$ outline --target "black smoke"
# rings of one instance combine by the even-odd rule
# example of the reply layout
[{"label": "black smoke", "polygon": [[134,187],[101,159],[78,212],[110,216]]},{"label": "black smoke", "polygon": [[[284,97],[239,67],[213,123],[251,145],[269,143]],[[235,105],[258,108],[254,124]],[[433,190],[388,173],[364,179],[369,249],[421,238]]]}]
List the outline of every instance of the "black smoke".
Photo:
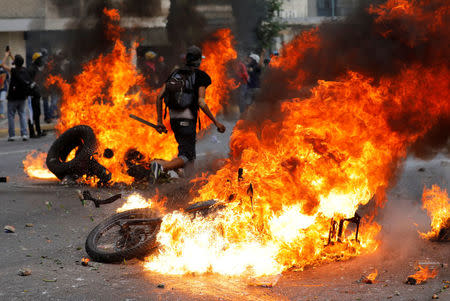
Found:
[{"label": "black smoke", "polygon": [[[122,17],[152,17],[161,14],[161,7],[160,0],[126,0],[112,2],[107,0],[92,0],[84,1],[84,7],[80,6],[80,0],[76,4],[63,0],[51,0],[53,5],[57,8],[59,14],[70,14],[71,11],[80,17],[67,25],[67,30],[62,38],[64,41],[58,63],[61,63],[61,56],[64,58],[66,63],[64,67],[63,76],[70,80],[75,75],[81,72],[83,64],[90,60],[108,52],[113,48],[113,42],[106,36],[107,25],[109,21],[103,13],[103,9],[118,9]],[[122,35],[125,43],[130,44],[132,40],[132,29]]]},{"label": "black smoke", "polygon": [[257,44],[257,34],[256,34],[258,26],[266,14],[266,3],[262,0],[231,0],[232,9],[235,20],[234,34],[238,43],[238,49],[245,53],[249,53],[254,49]]},{"label": "black smoke", "polygon": [[198,12],[194,7],[198,4],[198,0],[170,0],[171,4],[167,21],[167,25],[166,28],[169,41],[175,53],[180,53],[190,45],[199,45],[205,38],[207,34],[206,27],[207,22],[203,15]]},{"label": "black smoke", "polygon": [[[448,27],[442,25],[437,29],[430,29],[429,24],[413,15],[377,23],[375,15],[368,12],[369,6],[379,4],[385,1],[364,1],[360,7],[350,16],[342,20],[336,20],[324,23],[318,26],[319,48],[306,50],[306,55],[296,61],[293,57],[291,63],[294,67],[289,71],[274,69],[268,70],[264,78],[260,95],[256,100],[257,105],[252,108],[245,118],[260,123],[264,120],[282,118],[279,108],[282,101],[296,97],[303,98],[309,95],[311,88],[317,85],[318,80],[337,80],[351,70],[372,78],[376,84],[379,79],[385,77],[395,77],[407,66],[421,65],[429,67],[450,66],[450,46],[448,42],[450,39]],[[449,147],[449,116],[443,116],[428,134],[417,142],[412,148],[413,153],[423,158],[430,157],[443,147]],[[400,119],[389,121],[395,131],[404,132],[412,132],[411,124],[405,123],[399,124],[400,120],[412,119],[406,114]],[[299,72],[305,72],[306,80],[302,84],[303,90],[292,89],[291,81],[297,78]],[[434,12],[444,1],[434,0],[423,6],[424,12]],[[443,22],[450,24],[448,14],[443,18]]]}]

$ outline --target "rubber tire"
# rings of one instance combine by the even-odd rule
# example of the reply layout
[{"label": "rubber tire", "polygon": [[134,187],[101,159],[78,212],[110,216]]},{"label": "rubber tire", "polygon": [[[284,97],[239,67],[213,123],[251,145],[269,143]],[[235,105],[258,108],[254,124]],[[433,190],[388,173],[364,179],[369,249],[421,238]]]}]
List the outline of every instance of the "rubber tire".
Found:
[{"label": "rubber tire", "polygon": [[[97,148],[97,141],[94,133],[91,127],[84,125],[80,125],[69,129],[57,138],[48,151],[46,162],[48,168],[53,173],[61,180],[68,175],[79,177],[87,173],[89,168],[90,159],[96,150]],[[76,154],[75,158],[68,162],[65,162],[67,157],[75,147],[79,147]]]},{"label": "rubber tire", "polygon": [[[122,262],[123,260],[127,260],[138,257],[142,257],[148,255],[157,245],[156,241],[162,219],[159,217],[155,217],[155,211],[147,208],[143,209],[135,209],[122,212],[109,217],[98,225],[91,231],[86,240],[85,247],[87,253],[91,259],[97,262],[110,263]],[[131,218],[153,218],[156,225],[156,227],[150,238],[138,245],[132,248],[114,253],[104,252],[100,250],[96,247],[99,236],[103,229],[107,228],[121,219],[129,219]]]}]

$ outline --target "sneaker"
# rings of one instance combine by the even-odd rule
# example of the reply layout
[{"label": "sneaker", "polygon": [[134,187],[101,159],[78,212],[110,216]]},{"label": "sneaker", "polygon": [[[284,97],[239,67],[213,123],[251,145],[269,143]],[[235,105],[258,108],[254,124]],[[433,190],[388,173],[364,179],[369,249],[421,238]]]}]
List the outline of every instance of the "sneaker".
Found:
[{"label": "sneaker", "polygon": [[158,179],[163,171],[163,169],[162,165],[154,161],[153,161],[150,166],[150,178],[154,179],[153,180],[153,184],[155,184]]},{"label": "sneaker", "polygon": [[22,137],[23,142],[24,141],[28,141],[28,136],[24,135]]},{"label": "sneaker", "polygon": [[8,140],[6,141],[10,142],[14,141],[14,138],[12,137],[8,137]]}]

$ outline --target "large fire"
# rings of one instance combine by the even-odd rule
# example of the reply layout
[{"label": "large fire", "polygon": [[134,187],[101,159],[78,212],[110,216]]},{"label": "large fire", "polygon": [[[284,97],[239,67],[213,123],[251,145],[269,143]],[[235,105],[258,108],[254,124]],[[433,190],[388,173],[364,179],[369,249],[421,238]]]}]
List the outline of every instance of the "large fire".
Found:
[{"label": "large fire", "polygon": [[422,199],[422,208],[426,210],[431,219],[431,230],[427,233],[418,232],[421,236],[421,237],[434,240],[439,238],[441,234],[441,229],[443,232],[446,228],[450,232],[450,199],[446,190],[441,188],[437,185],[433,185],[431,189],[424,188]]},{"label": "large fire", "polygon": [[[108,36],[114,44],[112,51],[106,55],[102,55],[86,64],[82,73],[75,77],[74,81],[70,83],[57,76],[50,77],[49,84],[56,84],[62,92],[61,118],[57,128],[59,134],[74,126],[82,124],[92,127],[99,143],[97,160],[112,173],[112,182],[132,183],[134,179],[126,174],[126,169],[124,165],[124,156],[129,148],[135,148],[149,158],[171,159],[177,154],[177,145],[173,135],[169,129],[169,135],[160,135],[156,131],[128,118],[129,114],[134,114],[150,121],[156,122],[156,100],[157,90],[151,90],[146,84],[143,75],[138,72],[132,62],[133,51],[127,49],[120,39],[121,28],[114,22],[120,21],[120,16],[116,10],[104,10],[104,13],[111,21],[108,27]],[[212,77],[212,84],[207,90],[206,101],[214,114],[219,113],[227,102],[229,92],[235,85],[234,80],[227,78],[226,66],[228,62],[236,58],[237,54],[233,47],[233,39],[230,30],[219,30],[213,34],[212,39],[202,45],[205,58],[200,67]],[[202,129],[206,130],[212,123],[204,114],[200,114]],[[106,148],[113,149],[114,157],[110,159],[101,156]],[[28,166],[35,163],[26,161],[25,170],[29,170]],[[170,123],[166,120],[166,125],[170,130]],[[41,172],[49,172],[44,167]]]},{"label": "large fire", "polygon": [[[450,115],[449,91],[450,83],[449,65],[441,62],[428,62],[424,64],[405,65],[399,73],[374,79],[367,75],[349,70],[346,74],[335,80],[329,81],[320,80],[307,97],[284,100],[271,120],[255,121],[251,118],[239,121],[234,129],[230,144],[230,157],[217,173],[208,177],[193,202],[215,199],[225,207],[213,214],[194,218],[188,213],[177,211],[164,216],[158,236],[159,251],[146,259],[145,267],[150,270],[170,274],[201,273],[217,273],[227,275],[274,275],[293,267],[301,270],[307,266],[345,259],[375,251],[380,243],[375,239],[381,227],[373,221],[373,216],[369,215],[362,219],[357,240],[354,227],[344,224],[336,241],[329,240],[337,222],[353,218],[360,207],[374,200],[380,205],[385,199],[385,193],[390,181],[406,156],[408,148],[434,125],[440,117]],[[58,78],[53,78],[64,92],[63,118],[59,127],[60,131],[81,123],[91,125],[100,140],[100,152],[107,147],[112,148],[117,155],[110,161],[100,157],[99,161],[113,172],[113,180],[127,182],[131,180],[122,170],[123,155],[128,147],[126,141],[132,137],[134,146],[150,157],[170,158],[175,152],[176,146],[172,138],[159,135],[124,119],[131,113],[154,121],[154,91],[129,92],[131,87],[142,84],[143,79],[129,64],[131,56],[120,41],[116,41],[113,52],[88,64],[72,86]],[[432,25],[424,27],[423,34],[415,38],[422,39],[439,28],[449,28],[448,18],[433,19],[429,13],[420,9],[423,3],[439,1],[431,0],[423,2],[391,0],[388,4],[370,8],[379,27],[375,28],[381,38],[390,38],[391,31],[384,26],[386,21],[404,17],[411,17],[410,10],[423,14],[416,17],[421,25],[425,20]],[[296,71],[293,62],[302,60],[306,51],[320,50],[319,28],[298,36],[281,51],[281,55],[271,66],[279,73]],[[235,52],[231,50],[228,31],[219,31],[220,41],[211,49],[215,54],[208,54],[208,47],[204,46],[206,58],[204,66],[208,68],[207,57],[218,61],[211,65],[215,68],[225,62],[225,58],[235,58]],[[308,75],[306,71],[298,70],[297,75],[288,81],[291,90],[301,90]],[[222,88],[208,89],[208,98],[222,104],[227,95],[215,96]],[[248,111],[249,116],[258,115],[258,103]],[[414,37],[407,36],[404,44],[414,46]],[[233,83],[222,76],[218,83]],[[139,206],[148,206],[141,200],[135,200]],[[149,104],[142,106],[142,98],[148,99]]]},{"label": "large fire", "polygon": [[[450,74],[447,64],[433,63],[425,65],[417,64],[406,66],[396,75],[384,76],[375,80],[362,74],[350,71],[336,81],[319,81],[311,96],[303,99],[293,99],[282,102],[280,116],[273,121],[254,122],[250,120],[240,120],[234,130],[230,144],[231,154],[224,167],[208,179],[193,202],[215,199],[226,206],[215,215],[193,218],[188,214],[177,211],[165,216],[158,236],[159,252],[148,257],[145,265],[149,270],[170,274],[199,273],[218,273],[228,275],[264,275],[277,274],[294,266],[298,269],[326,262],[341,260],[377,250],[378,243],[375,237],[380,229],[371,216],[363,219],[358,243],[353,230],[347,228],[339,242],[327,244],[330,234],[330,222],[352,218],[358,208],[373,199],[383,201],[390,180],[407,154],[408,147],[427,132],[439,118],[450,114],[449,92]],[[281,52],[281,56],[272,66],[278,70],[292,70],[291,63],[294,56],[301,59],[304,51],[318,49],[320,42],[316,29],[298,37]],[[389,12],[390,6],[371,8],[379,23],[400,16]],[[299,70],[297,79],[288,83],[294,88],[301,89],[303,79],[309,75]],[[385,27],[380,26],[378,35],[386,37]],[[419,2],[405,1],[414,7],[421,7]],[[239,169],[243,170],[242,177],[238,177]]]}]

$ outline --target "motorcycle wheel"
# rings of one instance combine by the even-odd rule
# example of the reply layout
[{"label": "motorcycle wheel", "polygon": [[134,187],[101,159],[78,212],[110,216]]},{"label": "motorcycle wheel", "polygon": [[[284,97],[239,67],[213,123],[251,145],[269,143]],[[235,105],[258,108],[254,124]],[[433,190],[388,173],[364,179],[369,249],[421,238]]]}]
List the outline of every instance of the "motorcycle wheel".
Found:
[{"label": "motorcycle wheel", "polygon": [[[157,247],[156,236],[159,231],[162,220],[160,217],[155,217],[156,213],[150,209],[133,209],[113,215],[102,222],[91,231],[86,240],[85,247],[87,253],[94,261],[108,263],[120,262],[126,260],[138,257],[144,257]],[[133,219],[150,219],[150,225],[137,225],[121,226],[121,222]]]}]

